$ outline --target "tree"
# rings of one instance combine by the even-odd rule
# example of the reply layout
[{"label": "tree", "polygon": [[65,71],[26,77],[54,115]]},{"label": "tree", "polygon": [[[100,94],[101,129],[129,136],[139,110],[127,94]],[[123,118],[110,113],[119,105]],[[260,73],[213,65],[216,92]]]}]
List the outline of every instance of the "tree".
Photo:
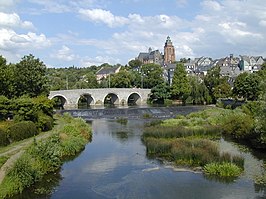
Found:
[{"label": "tree", "polygon": [[[218,96],[222,95],[221,90],[222,89],[228,89],[230,85],[229,84],[227,81],[227,77],[222,77],[220,73],[221,70],[219,66],[216,66],[208,70],[207,74],[204,78],[204,82],[209,91],[209,93],[212,99],[212,103],[216,103],[216,100]],[[222,92],[224,92],[223,90]]]},{"label": "tree", "polygon": [[164,82],[163,75],[163,70],[161,66],[156,64],[152,64],[154,63],[150,64],[147,64],[143,65],[141,69],[141,73],[143,80],[143,87],[146,88],[152,88],[159,84],[160,84]]},{"label": "tree", "polygon": [[9,98],[13,97],[12,96],[13,90],[13,79],[14,81],[13,74],[14,74],[12,68],[13,70],[13,65],[9,64],[8,66],[6,63],[6,59],[4,57],[0,56],[0,95],[3,95]]},{"label": "tree", "polygon": [[198,104],[202,104],[207,103],[207,104],[211,102],[211,98],[209,94],[209,92],[206,86],[199,77],[195,76],[189,76],[189,80],[190,90],[191,91],[187,100],[187,103]]},{"label": "tree", "polygon": [[120,70],[120,71],[112,76],[111,77],[111,87],[120,88],[128,88],[132,87],[131,83],[132,81],[132,77],[130,73],[126,70]]},{"label": "tree", "polygon": [[186,71],[185,70],[184,65],[180,63],[178,63],[174,72],[173,80],[172,81],[171,92],[172,98],[181,100],[184,102],[190,93],[190,89],[189,82]]},{"label": "tree", "polygon": [[140,67],[142,64],[143,63],[139,60],[135,59],[131,60],[128,62],[128,64],[130,67],[132,69]]},{"label": "tree", "polygon": [[150,100],[153,104],[164,104],[164,102],[165,100],[170,98],[171,97],[170,86],[168,85],[164,82],[162,83],[157,85],[151,89]]},{"label": "tree", "polygon": [[216,99],[221,98],[227,98],[231,96],[231,86],[226,82],[228,81],[225,81],[221,83],[214,88],[214,92],[213,93]]},{"label": "tree", "polygon": [[37,59],[32,55],[31,54],[27,56],[24,56],[20,62],[16,64],[14,70],[14,74],[16,74],[14,77],[14,96],[17,97],[24,95],[29,95],[31,97],[35,97],[42,94],[46,95],[49,93],[48,84],[47,86],[48,80],[46,74],[46,67],[43,62],[38,59]]},{"label": "tree", "polygon": [[93,72],[90,72],[86,74],[86,81],[88,85],[88,88],[98,88],[99,86],[97,81],[96,76]]},{"label": "tree", "polygon": [[259,96],[261,89],[260,85],[261,79],[259,75],[255,73],[248,74],[247,72],[240,74],[236,79],[234,83],[233,94],[237,97],[243,98],[246,100],[257,100]]}]

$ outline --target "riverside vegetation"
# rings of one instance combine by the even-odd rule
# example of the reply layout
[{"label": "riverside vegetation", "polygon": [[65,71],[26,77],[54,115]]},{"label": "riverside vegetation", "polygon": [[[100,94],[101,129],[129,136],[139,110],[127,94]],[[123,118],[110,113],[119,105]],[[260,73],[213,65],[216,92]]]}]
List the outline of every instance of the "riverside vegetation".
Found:
[{"label": "riverside vegetation", "polygon": [[[172,162],[178,165],[186,166],[202,170],[207,177],[215,176],[223,180],[233,180],[242,173],[244,166],[244,159],[240,156],[236,156],[229,153],[221,153],[218,146],[218,142],[221,137],[229,137],[237,142],[244,141],[253,147],[259,148],[264,151],[265,147],[265,143],[262,138],[265,136],[263,131],[258,132],[258,123],[262,122],[255,114],[254,110],[260,107],[259,103],[251,102],[234,110],[219,108],[210,108],[203,111],[192,113],[186,116],[179,115],[174,119],[170,119],[163,121],[152,122],[151,124],[145,128],[142,139],[146,146],[147,154],[151,157],[155,157]],[[265,176],[261,176],[257,178],[256,183],[265,184]]]},{"label": "riverside vegetation", "polygon": [[85,146],[87,142],[91,140],[91,129],[89,125],[83,120],[79,118],[72,118],[69,114],[65,114],[62,116],[56,116],[57,127],[52,132],[50,137],[44,140],[36,142],[36,140],[28,147],[25,150],[21,157],[19,157],[12,168],[8,171],[6,176],[0,186],[0,198],[10,197],[15,194],[21,193],[24,189],[41,180],[44,176],[44,175],[55,171],[59,169],[62,164],[64,159],[68,157],[76,154],[82,150]]}]

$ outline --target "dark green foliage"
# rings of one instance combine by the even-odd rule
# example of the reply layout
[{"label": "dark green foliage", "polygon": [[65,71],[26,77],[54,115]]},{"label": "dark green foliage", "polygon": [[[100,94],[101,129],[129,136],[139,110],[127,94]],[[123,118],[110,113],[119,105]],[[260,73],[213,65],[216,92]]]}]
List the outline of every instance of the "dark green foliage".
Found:
[{"label": "dark green foliage", "polygon": [[189,89],[191,89],[189,84],[189,80],[183,64],[179,63],[178,63],[174,72],[173,81],[172,79],[171,92],[172,98],[175,99],[182,100],[184,103],[185,101],[189,95],[191,90]]},{"label": "dark green foliage", "polygon": [[8,141],[6,130],[5,130],[1,128],[0,129],[0,147],[3,146],[7,146],[9,143],[9,139]]},{"label": "dark green foliage", "polygon": [[149,100],[152,102],[150,103],[157,104],[164,104],[166,100],[170,98],[171,97],[170,86],[168,85],[164,82],[164,83],[156,85],[156,86],[151,89],[151,93],[149,97]]},{"label": "dark green foliage", "polygon": [[204,83],[205,82],[201,82],[200,78],[196,76],[189,76],[190,93],[187,99],[186,98],[186,103],[193,104],[202,104],[206,103],[207,104],[211,103],[211,98],[209,94],[209,92],[207,88]]},{"label": "dark green foliage", "polygon": [[240,74],[236,79],[234,83],[233,93],[236,97],[240,98],[244,98],[246,100],[257,100],[261,91],[260,83],[261,81],[260,77],[258,74],[254,73],[249,74],[245,72],[245,73]]},{"label": "dark green foliage", "polygon": [[33,122],[29,121],[21,121],[23,122],[19,122],[15,123],[9,127],[7,131],[8,137],[12,142],[15,141],[19,141],[24,139],[27,138],[31,137],[38,134],[38,131],[36,126]]},{"label": "dark green foliage", "polygon": [[23,57],[19,63],[17,63],[14,69],[15,76],[13,77],[14,79],[14,95],[15,97],[19,97],[23,95],[28,95],[31,97],[35,97],[42,94],[46,96],[49,92],[48,86],[47,84],[48,80],[46,74],[46,67],[42,61],[30,54],[31,55],[25,56]]},{"label": "dark green foliage", "polygon": [[157,85],[162,84],[164,82],[163,75],[163,70],[161,66],[156,64],[146,64],[141,67],[141,74],[143,78],[143,88],[152,88]]},{"label": "dark green foliage", "polygon": [[10,110],[9,105],[10,107],[10,102],[7,97],[3,96],[0,96],[0,121],[7,119],[10,114]]},{"label": "dark green foliage", "polygon": [[226,115],[221,117],[220,124],[220,126],[224,133],[230,135],[234,137],[234,138],[247,139],[252,136],[252,135],[254,128],[254,121],[251,116],[250,116],[238,111],[231,111],[230,113]]},{"label": "dark green foliage", "polygon": [[37,128],[41,130],[42,131],[48,131],[52,129],[54,125],[54,121],[53,117],[46,115],[41,112],[38,115],[38,117]]},{"label": "dark green foliage", "polygon": [[229,86],[226,77],[222,77],[220,73],[221,70],[220,67],[216,66],[208,70],[207,74],[204,78],[204,82],[208,90],[212,100],[212,103],[216,103],[217,97],[226,97],[228,96]]},{"label": "dark green foliage", "polygon": [[118,88],[130,88],[132,87],[133,77],[131,73],[126,70],[120,70],[119,72],[111,76],[111,80],[110,81],[111,87]]}]

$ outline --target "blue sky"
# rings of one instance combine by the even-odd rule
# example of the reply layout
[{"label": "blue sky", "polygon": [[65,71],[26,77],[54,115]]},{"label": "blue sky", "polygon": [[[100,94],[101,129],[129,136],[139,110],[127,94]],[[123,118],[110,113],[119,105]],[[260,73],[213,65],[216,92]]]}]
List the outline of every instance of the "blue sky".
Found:
[{"label": "blue sky", "polygon": [[175,47],[177,60],[184,57],[191,58],[206,56],[214,58],[224,57],[232,53],[236,56],[240,55],[261,55],[266,57],[266,0],[261,0],[0,0],[0,52],[9,62],[16,63],[25,55],[32,54],[40,59],[49,67],[66,67],[70,66],[85,67],[104,63],[117,64],[126,64],[137,56],[139,52],[146,52],[150,46],[154,50],[159,49],[162,53],[166,36],[170,36]]}]

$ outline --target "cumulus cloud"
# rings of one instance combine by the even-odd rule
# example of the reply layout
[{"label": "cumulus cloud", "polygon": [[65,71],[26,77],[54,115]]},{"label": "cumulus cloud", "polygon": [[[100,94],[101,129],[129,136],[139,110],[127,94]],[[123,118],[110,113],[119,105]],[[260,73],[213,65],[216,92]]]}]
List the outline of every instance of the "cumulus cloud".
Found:
[{"label": "cumulus cloud", "polygon": [[121,60],[110,56],[97,56],[95,57],[86,57],[82,58],[80,63],[81,67],[86,67],[94,65],[98,66],[104,64],[102,63],[107,63],[114,64],[121,63]]},{"label": "cumulus cloud", "polygon": [[122,26],[128,23],[128,19],[124,17],[120,16],[116,16],[114,15],[109,11],[101,9],[80,9],[79,12],[82,17],[87,20],[98,23],[100,23],[98,22],[106,24],[110,27],[113,27]]},{"label": "cumulus cloud", "polygon": [[14,13],[8,14],[9,13],[0,12],[0,27],[18,27],[30,29],[33,29],[34,27],[32,23],[28,21],[22,21],[20,18],[18,14]]},{"label": "cumulus cloud", "polygon": [[1,1],[0,2],[0,10],[6,11],[13,7],[14,5],[15,7],[15,5],[18,0],[3,0]]},{"label": "cumulus cloud", "polygon": [[37,48],[42,48],[47,47],[49,46],[51,42],[48,40],[44,34],[36,35],[38,34],[31,32],[26,33],[28,34],[17,34],[14,30],[2,28],[0,30],[0,49],[7,51],[12,50],[19,50],[25,48],[30,48],[28,49]]},{"label": "cumulus cloud", "polygon": [[78,56],[74,54],[70,48],[64,45],[63,45],[61,49],[58,50],[58,51],[51,55],[51,57],[61,60],[68,61],[72,61],[77,58],[78,58]]}]

